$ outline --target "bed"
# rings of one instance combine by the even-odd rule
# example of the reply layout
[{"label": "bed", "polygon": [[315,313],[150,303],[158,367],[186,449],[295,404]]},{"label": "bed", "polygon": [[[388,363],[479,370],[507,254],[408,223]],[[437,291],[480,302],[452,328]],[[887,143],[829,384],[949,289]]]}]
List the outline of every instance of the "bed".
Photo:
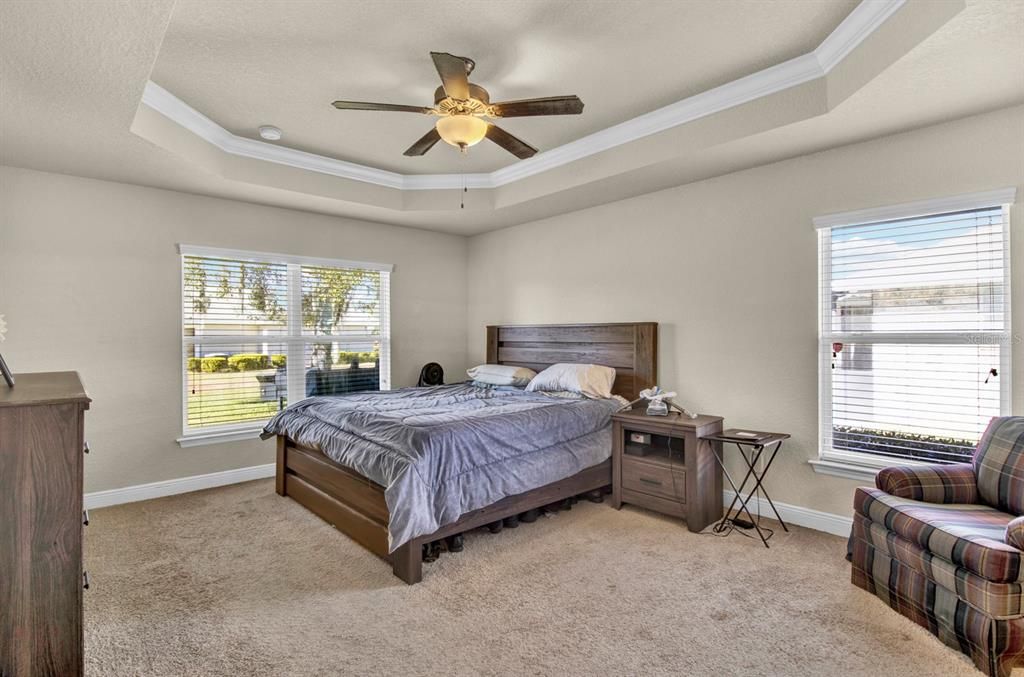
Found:
[{"label": "bed", "polygon": [[[277,437],[276,492],[295,500],[392,565],[393,573],[409,585],[422,581],[422,545],[584,493],[601,490],[611,484],[610,435],[605,433],[615,404],[609,401],[542,402],[544,396],[496,391],[485,395],[471,393],[473,386],[465,385],[439,389],[414,389],[335,398],[318,398],[295,405],[289,425],[267,426]],[[596,363],[616,368],[613,393],[629,400],[656,381],[657,323],[614,323],[577,325],[487,326],[487,363],[529,367],[538,372],[555,363]],[[458,476],[459,483],[442,498],[420,496],[422,486],[435,487],[437,478],[420,469],[399,487],[381,484],[384,473],[375,466],[357,463],[364,473],[337,461],[338,450],[330,446],[330,429],[345,421],[345,435],[365,446],[377,436],[386,437],[391,448],[379,463],[404,463],[406,448],[443,440],[450,418],[467,418],[481,448],[472,468]],[[434,512],[434,518],[411,518],[412,506],[426,501]],[[454,458],[448,465],[477,454],[456,453],[442,444],[437,455]],[[519,442],[511,441],[500,427],[524,430]],[[534,439],[544,439],[543,451],[513,447],[533,444]]]}]

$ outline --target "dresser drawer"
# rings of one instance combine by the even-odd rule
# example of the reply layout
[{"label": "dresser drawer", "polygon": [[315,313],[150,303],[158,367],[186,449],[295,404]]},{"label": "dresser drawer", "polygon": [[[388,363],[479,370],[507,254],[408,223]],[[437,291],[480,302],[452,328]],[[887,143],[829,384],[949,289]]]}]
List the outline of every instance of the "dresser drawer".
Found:
[{"label": "dresser drawer", "polygon": [[622,458],[622,484],[623,488],[656,496],[679,502],[685,504],[686,481],[686,473],[683,467],[634,459],[627,456]]}]

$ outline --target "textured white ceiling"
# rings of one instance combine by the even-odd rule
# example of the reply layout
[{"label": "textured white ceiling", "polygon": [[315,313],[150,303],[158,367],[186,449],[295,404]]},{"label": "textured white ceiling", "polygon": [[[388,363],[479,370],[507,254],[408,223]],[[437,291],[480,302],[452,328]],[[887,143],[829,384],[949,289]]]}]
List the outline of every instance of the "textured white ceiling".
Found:
[{"label": "textured white ceiling", "polygon": [[423,157],[407,158],[401,153],[433,125],[433,118],[417,114],[334,110],[329,104],[336,99],[430,105],[439,80],[428,52],[445,51],[474,58],[477,66],[471,80],[488,88],[493,101],[577,93],[586,104],[583,115],[503,120],[500,125],[543,151],[649,111],[813,50],[855,7],[858,0],[638,0],[554,2],[550,0],[457,0],[352,2],[269,0],[256,4],[221,0],[178,0],[151,79],[235,134],[255,138],[258,125],[271,123],[285,130],[282,145],[406,174],[490,171],[517,161],[512,155],[485,140],[466,156],[441,143]]}]

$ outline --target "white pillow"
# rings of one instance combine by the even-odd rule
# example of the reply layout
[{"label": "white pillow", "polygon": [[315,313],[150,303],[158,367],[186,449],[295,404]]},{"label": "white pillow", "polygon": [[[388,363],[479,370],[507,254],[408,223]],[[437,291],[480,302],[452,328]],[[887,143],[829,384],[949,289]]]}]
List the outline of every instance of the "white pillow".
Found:
[{"label": "white pillow", "polygon": [[601,365],[585,364],[559,363],[549,367],[533,378],[527,386],[525,390],[546,392],[555,391],[565,391],[578,393],[590,398],[612,398],[611,390],[615,379],[615,369]]},{"label": "white pillow", "polygon": [[527,368],[506,365],[482,364],[467,370],[467,374],[472,380],[483,383],[501,386],[525,386],[536,376],[536,372]]}]

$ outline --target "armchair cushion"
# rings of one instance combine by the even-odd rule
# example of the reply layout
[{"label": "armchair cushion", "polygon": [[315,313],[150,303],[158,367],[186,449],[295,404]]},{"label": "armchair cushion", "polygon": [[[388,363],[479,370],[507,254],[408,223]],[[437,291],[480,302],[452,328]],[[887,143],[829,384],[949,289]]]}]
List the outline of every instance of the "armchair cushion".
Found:
[{"label": "armchair cushion", "polygon": [[973,461],[981,501],[1015,516],[1024,514],[1024,417],[994,417],[979,442]]},{"label": "armchair cushion", "polygon": [[1010,545],[1024,551],[1024,515],[1011,521],[1006,528],[1006,542]]},{"label": "armchair cushion", "polygon": [[856,512],[910,542],[951,563],[992,582],[1001,583],[1024,582],[1024,553],[1004,541],[1007,525],[1015,518],[986,505],[934,504],[893,496],[873,488],[857,488],[853,504]]},{"label": "armchair cushion", "polygon": [[[851,553],[857,549],[859,541],[910,568],[934,583],[956,593],[959,597],[975,608],[994,618],[1002,619],[1019,618],[1024,611],[1024,597],[1021,583],[996,583],[958,566],[899,536],[861,515],[855,515],[853,523]],[[871,571],[873,552],[850,556]]]},{"label": "armchair cushion", "polygon": [[961,464],[914,466],[899,466],[883,468],[876,476],[876,487],[890,495],[931,503],[947,504],[952,503],[972,504],[978,502],[977,481],[973,465],[968,463]]}]

